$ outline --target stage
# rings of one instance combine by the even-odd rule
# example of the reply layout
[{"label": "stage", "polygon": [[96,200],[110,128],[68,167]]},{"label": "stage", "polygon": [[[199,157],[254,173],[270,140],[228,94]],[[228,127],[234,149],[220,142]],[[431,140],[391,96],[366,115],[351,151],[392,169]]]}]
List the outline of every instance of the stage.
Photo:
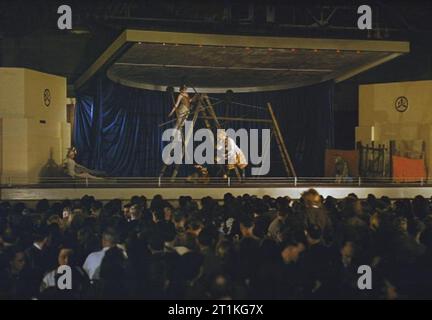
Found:
[{"label": "stage", "polygon": [[246,194],[262,197],[266,195],[273,197],[288,196],[295,199],[300,197],[301,193],[308,188],[314,188],[325,197],[330,196],[337,198],[344,198],[350,193],[354,193],[360,198],[366,198],[368,194],[373,194],[377,197],[387,196],[392,199],[413,198],[419,194],[427,198],[432,196],[432,181],[425,181],[406,183],[395,183],[385,179],[370,181],[363,179],[356,178],[346,182],[336,183],[333,178],[247,178],[240,182],[236,178],[224,179],[212,179],[209,183],[195,182],[189,182],[184,178],[177,178],[174,182],[167,178],[109,178],[102,180],[63,180],[57,179],[36,183],[24,183],[12,180],[1,185],[1,201],[36,201],[42,199],[47,199],[53,201],[68,199],[77,199],[89,194],[100,200],[111,200],[117,198],[123,200],[128,200],[134,195],[143,195],[149,199],[158,194],[162,195],[166,200],[176,200],[181,196],[190,196],[194,199],[198,200],[206,196],[210,196],[216,199],[223,199],[224,194],[229,192],[235,196]]}]

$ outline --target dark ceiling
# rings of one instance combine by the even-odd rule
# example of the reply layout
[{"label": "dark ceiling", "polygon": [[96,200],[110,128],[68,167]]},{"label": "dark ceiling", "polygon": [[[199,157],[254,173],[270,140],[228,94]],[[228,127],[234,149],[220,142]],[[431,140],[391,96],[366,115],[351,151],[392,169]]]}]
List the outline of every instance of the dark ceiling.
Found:
[{"label": "dark ceiling", "polygon": [[374,27],[372,31],[359,31],[356,26],[358,1],[351,0],[337,1],[265,1],[163,0],[156,1],[120,0],[67,0],[73,11],[73,31],[61,31],[57,29],[57,8],[65,1],[47,0],[0,0],[0,66],[26,67],[50,73],[66,76],[69,83],[75,82],[113,40],[126,28],[143,28],[149,30],[158,30],[211,33],[287,36],[390,40],[408,40],[411,44],[411,54],[407,57],[398,59],[398,64],[392,62],[371,72],[376,80],[377,76],[394,78],[405,80],[412,78],[431,78],[432,34],[432,1],[365,1],[361,4],[369,2],[373,9]]},{"label": "dark ceiling", "polygon": [[[67,77],[70,86],[69,94],[73,95],[73,84],[89,67],[123,30],[130,28],[184,32],[284,36],[389,40],[402,40],[410,42],[410,53],[360,74],[338,84],[335,89],[335,119],[337,135],[336,147],[350,149],[354,140],[354,128],[357,124],[358,83],[387,82],[432,79],[432,0],[375,0],[371,1],[341,0],[301,0],[260,1],[244,0],[72,0],[65,1],[49,0],[0,0],[0,67],[25,67]],[[370,4],[373,10],[373,31],[361,31],[356,28],[358,4]],[[70,4],[73,11],[73,32],[57,30],[57,7],[64,3]]]}]

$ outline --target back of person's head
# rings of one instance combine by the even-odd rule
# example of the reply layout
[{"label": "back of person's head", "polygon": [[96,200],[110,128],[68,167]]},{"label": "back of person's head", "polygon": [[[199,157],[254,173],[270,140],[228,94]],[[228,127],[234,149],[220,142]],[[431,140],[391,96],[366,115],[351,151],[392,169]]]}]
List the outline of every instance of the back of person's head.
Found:
[{"label": "back of person's head", "polygon": [[230,193],[225,193],[223,198],[224,200],[224,202],[231,201],[234,199],[233,195]]},{"label": "back of person's head", "polygon": [[214,229],[216,228],[210,227],[204,227],[200,232],[197,239],[200,245],[206,247],[213,247],[215,244],[217,240],[217,230]]},{"label": "back of person's head", "polygon": [[39,201],[38,202],[36,205],[36,211],[39,213],[45,213],[49,208],[49,203],[47,199],[43,199]]},{"label": "back of person's head", "polygon": [[186,221],[186,217],[184,213],[179,210],[175,212],[173,220],[175,224],[179,224],[183,222],[184,224]]},{"label": "back of person's head", "polygon": [[306,207],[313,207],[320,206],[322,200],[319,194],[315,189],[312,188],[302,193],[302,199]]},{"label": "back of person's head", "polygon": [[424,218],[431,213],[428,201],[423,196],[419,195],[413,199],[412,204],[413,211],[414,215],[420,219],[424,219]]},{"label": "back of person's head", "polygon": [[278,216],[282,218],[286,218],[287,216],[291,215],[293,210],[292,209],[291,207],[287,206],[288,207],[283,207],[279,208],[277,212]]},{"label": "back of person's head", "polygon": [[102,280],[113,281],[120,280],[124,274],[125,266],[125,257],[123,251],[119,248],[113,247],[108,249],[105,254],[102,260],[100,270],[100,277]]},{"label": "back of person's head", "polygon": [[91,209],[95,211],[98,210],[102,209],[103,205],[101,201],[93,201],[91,205]]},{"label": "back of person's head", "polygon": [[80,206],[82,206],[85,211],[89,211],[91,207],[91,203],[95,200],[90,197],[91,196],[85,195],[79,200]]},{"label": "back of person's head", "polygon": [[322,236],[322,232],[321,228],[317,225],[311,224],[313,225],[310,225],[306,228],[305,233],[307,237],[313,240],[320,240]]},{"label": "back of person's head", "polygon": [[42,225],[35,227],[33,234],[33,241],[36,242],[42,242],[48,239],[49,233],[48,227],[45,225]]},{"label": "back of person's head", "polygon": [[261,239],[264,238],[267,233],[268,229],[269,226],[271,222],[270,218],[264,215],[262,215],[255,219],[254,224],[253,234],[257,237]]},{"label": "back of person's head", "polygon": [[391,206],[391,199],[387,196],[383,196],[379,199],[387,206]]},{"label": "back of person's head", "polygon": [[164,213],[163,206],[160,206],[160,207],[152,211],[153,216],[153,220],[155,223],[164,220]]},{"label": "back of person's head", "polygon": [[187,223],[187,229],[192,232],[196,233],[200,231],[203,227],[203,225],[202,221],[196,218],[191,218]]},{"label": "back of person's head", "polygon": [[249,215],[245,214],[240,217],[240,225],[241,227],[246,229],[250,229],[254,227],[254,219]]},{"label": "back of person's head", "polygon": [[137,204],[138,205],[140,204],[140,200],[139,196],[135,195],[131,197],[130,202],[131,205]]},{"label": "back of person's head", "polygon": [[104,247],[115,247],[118,242],[118,235],[115,229],[110,227],[105,229],[102,234],[102,242]]},{"label": "back of person's head", "polygon": [[187,204],[187,200],[188,201],[186,197],[184,196],[180,196],[178,200],[179,206],[181,208],[185,208]]},{"label": "back of person's head", "polygon": [[175,240],[176,236],[176,231],[174,223],[170,222],[162,222],[157,225],[158,230],[159,229],[164,241],[167,242],[171,242]]},{"label": "back of person's head", "polygon": [[360,201],[357,197],[349,196],[344,199],[343,204],[343,216],[347,218],[353,217],[357,215],[362,212],[362,209]]},{"label": "back of person's head", "polygon": [[140,200],[140,204],[143,209],[147,209],[147,198],[143,195],[139,197]]},{"label": "back of person's head", "polygon": [[150,250],[157,251],[163,251],[165,246],[165,240],[163,234],[157,229],[156,229],[152,231],[148,239],[148,245]]},{"label": "back of person's head", "polygon": [[290,202],[291,200],[287,197],[278,197],[276,200],[276,207],[279,211],[282,210],[286,210],[284,209],[289,208]]},{"label": "back of person's head", "polygon": [[158,194],[159,195],[155,195],[151,201],[150,206],[150,210],[153,211],[160,209],[163,203],[163,198],[162,196]]}]

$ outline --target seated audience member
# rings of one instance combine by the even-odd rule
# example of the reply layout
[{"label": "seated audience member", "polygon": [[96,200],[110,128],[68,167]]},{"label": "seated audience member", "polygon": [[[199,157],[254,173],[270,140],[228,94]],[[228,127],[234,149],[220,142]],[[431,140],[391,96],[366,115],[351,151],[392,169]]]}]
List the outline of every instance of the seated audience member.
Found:
[{"label": "seated audience member", "polygon": [[[44,277],[40,286],[40,291],[44,297],[44,293],[47,293],[45,297],[51,295],[59,289],[58,286],[59,275],[64,274],[58,269],[62,266],[69,266],[71,269],[71,277],[72,275],[71,283],[72,289],[74,294],[70,297],[76,298],[80,298],[81,294],[85,293],[88,288],[89,282],[88,276],[82,268],[77,264],[75,254],[73,249],[68,247],[69,246],[65,246],[60,249],[58,256],[58,267],[47,273]],[[48,293],[49,289],[52,291]]]},{"label": "seated audience member", "polygon": [[0,299],[29,299],[33,297],[34,293],[29,285],[29,281],[32,281],[32,276],[25,267],[26,267],[26,256],[24,250],[17,246],[10,246],[4,250],[5,265],[0,269]]},{"label": "seated audience member", "polygon": [[44,226],[39,226],[35,231],[33,235],[34,242],[30,247],[25,250],[26,262],[26,267],[30,275],[30,282],[28,285],[33,296],[37,296],[39,290],[39,286],[41,281],[44,274],[49,268],[47,260],[47,250],[49,238],[48,229]]},{"label": "seated audience member", "polygon": [[305,294],[315,296],[323,290],[327,290],[327,280],[329,279],[333,269],[332,264],[333,259],[332,252],[322,241],[322,232],[319,226],[315,225],[309,225],[305,232],[307,242],[307,246],[305,251],[301,257],[300,263],[303,267],[303,271],[307,278],[309,283],[306,286],[306,290]]},{"label": "seated audience member", "polygon": [[[353,194],[341,199],[328,197],[324,200],[315,190],[307,190],[299,201],[282,197],[275,199],[266,195],[263,199],[247,194],[236,197],[227,193],[221,202],[204,196],[199,206],[188,196],[179,197],[178,206],[172,206],[159,195],[153,198],[149,211],[144,197],[132,196],[130,205],[122,206],[121,199],[112,199],[102,206],[94,197],[86,196],[76,200],[68,200],[52,204],[42,199],[35,207],[29,203],[0,202],[0,299],[121,299],[126,298],[149,299],[340,299],[432,299],[432,281],[429,275],[432,264],[432,218],[429,200],[421,197],[393,201],[389,198],[370,195],[365,201]],[[359,265],[370,265],[373,272],[373,290],[358,290],[357,283],[358,278],[357,269]],[[63,276],[56,272],[58,266],[71,266],[73,275],[73,291],[61,290],[56,286]]]},{"label": "seated audience member", "polygon": [[276,216],[273,220],[268,228],[268,231],[267,236],[271,239],[277,242],[281,242],[282,240],[282,233],[284,229],[285,223],[286,220],[291,211],[290,208],[279,208]]},{"label": "seated audience member", "polygon": [[100,265],[100,271],[99,278],[100,280],[97,284],[96,294],[95,299],[128,299],[132,297],[130,296],[132,285],[128,280],[127,271],[127,262],[123,250],[117,247],[110,247],[105,253]]},{"label": "seated audience member", "polygon": [[108,229],[103,232],[102,237],[102,250],[94,252],[89,254],[84,263],[83,268],[91,281],[95,280],[99,280],[100,276],[100,270],[101,264],[106,252],[111,248],[116,247],[118,242],[117,235],[114,230]]}]

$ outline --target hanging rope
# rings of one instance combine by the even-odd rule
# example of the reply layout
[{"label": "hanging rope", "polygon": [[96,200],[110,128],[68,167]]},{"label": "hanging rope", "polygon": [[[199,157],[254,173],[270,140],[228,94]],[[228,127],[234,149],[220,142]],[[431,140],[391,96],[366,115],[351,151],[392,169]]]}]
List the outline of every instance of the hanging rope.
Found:
[{"label": "hanging rope", "polygon": [[[268,109],[261,107],[257,106],[243,103],[236,102],[232,102],[230,103],[238,105],[251,108],[261,110],[265,110],[265,111]],[[224,100],[218,98],[212,97],[209,96],[209,99],[218,101],[219,102],[223,102]]]}]

